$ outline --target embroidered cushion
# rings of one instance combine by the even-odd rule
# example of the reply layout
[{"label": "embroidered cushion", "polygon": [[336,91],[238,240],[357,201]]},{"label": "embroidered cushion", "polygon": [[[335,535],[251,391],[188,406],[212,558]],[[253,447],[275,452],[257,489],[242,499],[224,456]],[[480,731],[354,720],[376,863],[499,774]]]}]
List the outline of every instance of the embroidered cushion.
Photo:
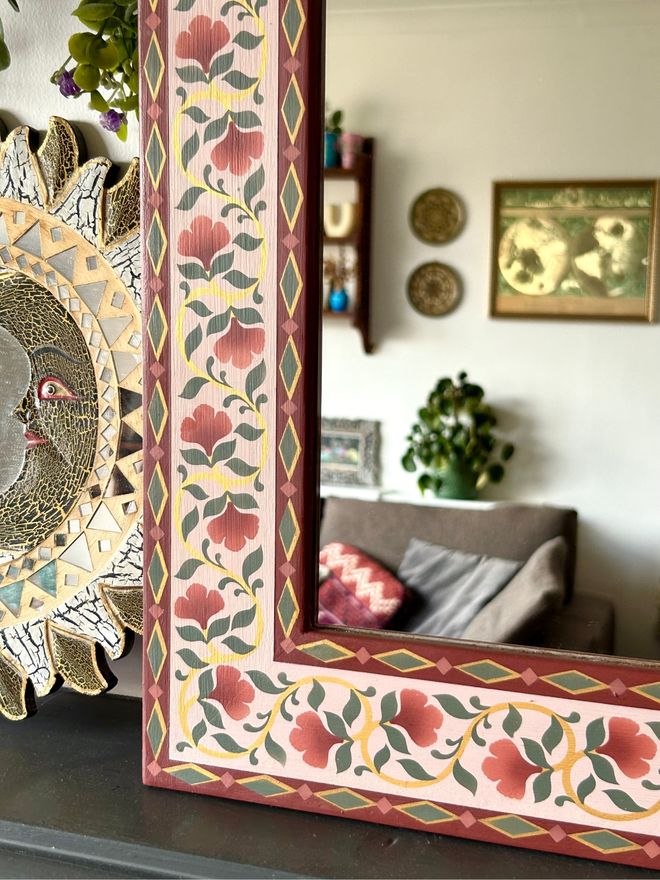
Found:
[{"label": "embroidered cushion", "polygon": [[[385,628],[402,606],[406,593],[405,587],[392,575],[365,554],[348,544],[334,542],[321,549],[320,563],[328,572],[328,576],[322,580],[319,590],[319,623],[325,624],[363,627],[373,629]],[[322,567],[321,576],[325,573]]]}]

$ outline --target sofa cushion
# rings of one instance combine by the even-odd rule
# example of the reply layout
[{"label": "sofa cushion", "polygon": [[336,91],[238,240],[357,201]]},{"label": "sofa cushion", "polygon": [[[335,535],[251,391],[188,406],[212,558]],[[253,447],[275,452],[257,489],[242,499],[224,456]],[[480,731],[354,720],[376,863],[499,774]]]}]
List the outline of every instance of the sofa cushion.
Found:
[{"label": "sofa cushion", "polygon": [[320,540],[321,546],[336,541],[349,543],[367,554],[393,573],[397,571],[409,542],[412,537],[475,554],[525,561],[546,541],[560,535],[567,540],[565,579],[568,599],[573,584],[577,527],[577,514],[574,510],[532,505],[508,505],[485,510],[407,504],[383,501],[371,502],[345,498],[329,497],[325,501]]},{"label": "sofa cushion", "polygon": [[409,544],[398,572],[398,578],[415,593],[410,615],[402,627],[404,631],[429,635],[459,638],[470,622],[491,599],[498,594],[522,567],[522,562],[463,552],[413,538]]},{"label": "sofa cushion", "polygon": [[544,543],[532,556],[506,587],[487,604],[472,620],[462,634],[465,639],[492,642],[525,642],[564,602],[565,588],[564,573],[567,548],[564,538],[558,537]]},{"label": "sofa cushion", "polygon": [[[405,596],[405,588],[395,577],[368,556],[349,544],[334,542],[321,549],[319,558],[320,564],[330,570],[331,576],[322,582],[319,589],[319,622],[324,623],[324,612],[328,612],[344,625],[382,628],[386,626],[402,606]],[[335,623],[326,616],[325,623]]]}]

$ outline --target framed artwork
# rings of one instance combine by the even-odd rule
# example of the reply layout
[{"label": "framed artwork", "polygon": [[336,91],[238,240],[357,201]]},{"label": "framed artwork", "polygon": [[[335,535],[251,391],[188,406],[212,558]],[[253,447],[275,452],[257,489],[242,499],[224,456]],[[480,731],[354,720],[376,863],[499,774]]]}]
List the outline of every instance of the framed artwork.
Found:
[{"label": "framed artwork", "polygon": [[321,484],[333,485],[375,486],[379,484],[380,474],[380,423],[371,421],[322,418],[320,459],[321,465]]},{"label": "framed artwork", "polygon": [[144,781],[149,785],[536,849],[652,868],[660,864],[660,664],[523,648],[314,626],[318,549],[320,256],[322,228],[323,4],[314,0],[235,0],[222,6],[209,0],[143,0],[141,7],[144,78],[142,90],[145,326],[145,564]]},{"label": "framed artwork", "polygon": [[491,300],[491,317],[529,317],[647,321],[655,320],[656,306],[658,182],[654,180],[615,181],[497,182],[493,188],[493,222]]},{"label": "framed artwork", "polygon": [[64,681],[82,693],[98,694],[116,683],[105,657],[119,658],[132,647],[132,631],[142,631],[142,336],[140,302],[139,168],[137,159],[115,186],[106,181],[113,164],[105,157],[86,161],[81,134],[65,120],[53,116],[40,149],[33,150],[34,137],[26,126],[8,133],[0,122],[0,275],[0,440],[3,452],[0,464],[0,714],[19,721],[36,711],[35,696],[47,695]]}]

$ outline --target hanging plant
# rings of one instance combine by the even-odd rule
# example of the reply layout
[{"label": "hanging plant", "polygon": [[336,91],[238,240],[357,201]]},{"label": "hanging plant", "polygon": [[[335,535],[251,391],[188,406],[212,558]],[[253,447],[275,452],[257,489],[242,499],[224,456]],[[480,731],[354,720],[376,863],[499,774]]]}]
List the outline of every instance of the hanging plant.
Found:
[{"label": "hanging plant", "polygon": [[83,0],[72,14],[89,30],[73,34],[68,44],[70,54],[66,61],[51,77],[51,82],[57,84],[63,96],[77,98],[86,93],[89,97],[90,106],[100,113],[100,125],[107,130],[116,133],[121,140],[127,139],[127,114],[132,111],[138,114],[138,89],[139,85],[138,62],[137,0],[115,0],[111,2],[97,2],[93,0]]},{"label": "hanging plant", "polygon": [[[0,21],[0,72],[5,70],[10,66],[11,60],[10,52],[4,38],[4,28],[1,18]],[[14,11],[19,12],[19,6],[17,0],[8,0],[8,2]]]}]

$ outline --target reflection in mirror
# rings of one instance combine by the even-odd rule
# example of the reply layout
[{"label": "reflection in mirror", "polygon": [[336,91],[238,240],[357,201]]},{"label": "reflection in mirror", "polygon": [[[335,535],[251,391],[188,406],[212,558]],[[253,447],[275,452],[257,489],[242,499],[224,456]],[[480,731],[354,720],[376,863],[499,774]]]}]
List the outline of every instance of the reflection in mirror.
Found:
[{"label": "reflection in mirror", "polygon": [[658,325],[653,323],[656,191],[660,145],[660,10],[653,0],[531,0],[527,2],[492,0],[328,0],[323,303],[324,307],[319,625],[395,630],[421,635],[660,659],[657,605],[660,564],[660,370]]}]

